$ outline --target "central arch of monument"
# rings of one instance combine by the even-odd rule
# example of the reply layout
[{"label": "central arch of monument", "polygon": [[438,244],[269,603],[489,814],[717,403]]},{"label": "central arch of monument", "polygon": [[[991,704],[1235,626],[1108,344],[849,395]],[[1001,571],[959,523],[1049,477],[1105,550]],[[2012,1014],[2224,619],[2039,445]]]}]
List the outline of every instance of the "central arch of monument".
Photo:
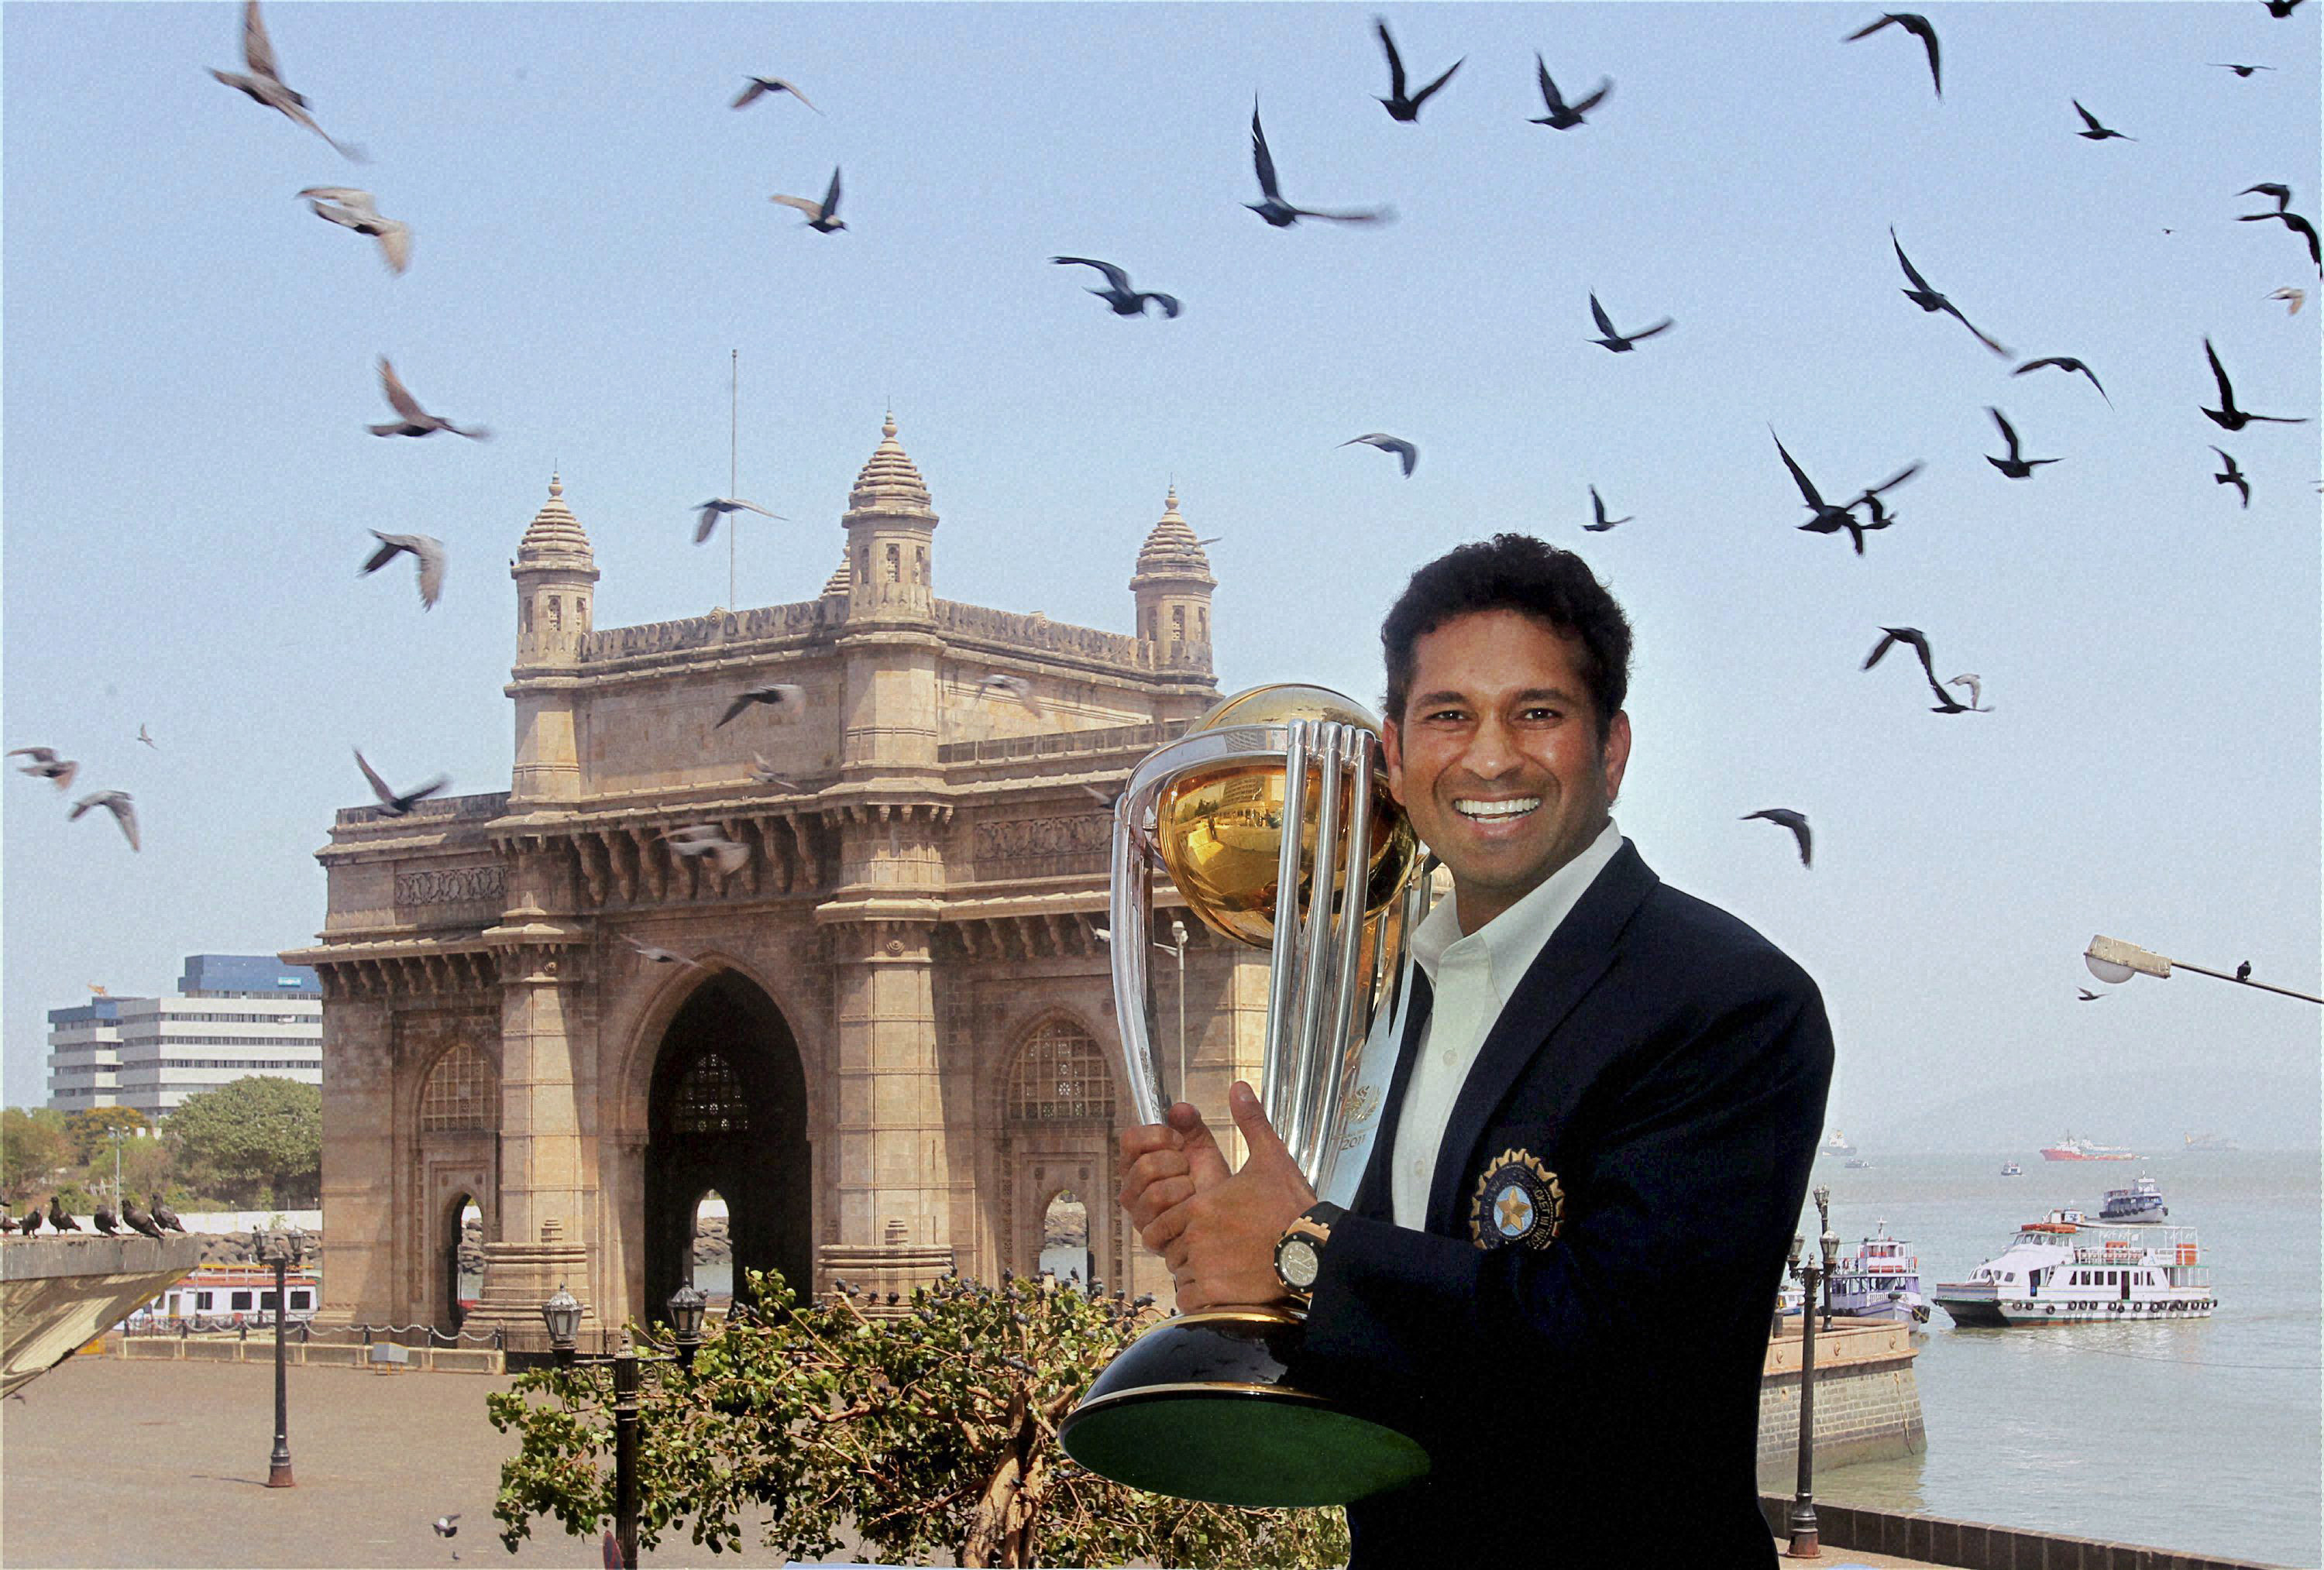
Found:
[{"label": "central arch of monument", "polygon": [[644,1308],[652,1315],[688,1278],[696,1204],[713,1189],[725,1200],[737,1293],[748,1269],[779,1269],[787,1281],[803,1287],[813,1281],[812,1212],[813,1162],[807,1131],[806,1078],[796,1042],[779,1010],[763,990],[736,971],[718,971],[682,1003],[661,1035],[651,1078],[644,1160]]}]

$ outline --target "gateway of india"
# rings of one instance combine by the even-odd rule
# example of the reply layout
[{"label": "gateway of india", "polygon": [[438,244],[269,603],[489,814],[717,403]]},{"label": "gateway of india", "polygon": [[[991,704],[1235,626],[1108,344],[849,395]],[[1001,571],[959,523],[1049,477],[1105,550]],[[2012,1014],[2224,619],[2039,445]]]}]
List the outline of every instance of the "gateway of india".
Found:
[{"label": "gateway of india", "polygon": [[[588,536],[554,479],[512,563],[517,591],[513,772],[507,792],[428,800],[400,818],[375,805],[338,811],[327,849],[327,920],[316,945],[284,954],[323,981],[324,1322],[458,1324],[461,1217],[483,1213],[484,1274],[466,1327],[539,1332],[540,1302],[564,1284],[601,1326],[653,1318],[690,1274],[697,1202],[713,1190],[726,1201],[734,1268],[773,1267],[803,1290],[843,1279],[884,1294],[954,1269],[981,1280],[1036,1268],[1054,1199],[1085,1200],[1090,1272],[1111,1287],[1167,1290],[1167,1269],[1139,1248],[1116,1205],[1115,1133],[1130,1120],[1104,939],[1111,800],[1139,757],[1214,702],[1209,563],[1172,493],[1134,562],[1135,633],[1101,631],[936,598],[931,568],[937,513],[891,418],[847,498],[844,558],[816,600],[641,626],[595,628],[596,570]],[[1232,1076],[1256,1076],[1264,1028],[1267,959],[1185,920],[1175,963],[1157,955],[1157,1052],[1190,1054],[1196,1098],[1219,1106]],[[669,831],[710,824],[750,853],[729,875],[709,855],[675,856]],[[805,690],[798,714],[759,702],[721,725],[737,694],[780,682]],[[1161,882],[1157,935],[1171,936],[1178,895]],[[982,685],[994,675],[1027,683],[1025,698]]]}]

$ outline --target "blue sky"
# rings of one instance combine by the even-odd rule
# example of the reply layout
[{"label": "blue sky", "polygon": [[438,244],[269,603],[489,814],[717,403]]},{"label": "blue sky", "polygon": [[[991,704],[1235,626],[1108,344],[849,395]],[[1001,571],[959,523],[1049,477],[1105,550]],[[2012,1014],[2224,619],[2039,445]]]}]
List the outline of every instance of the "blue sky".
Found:
[{"label": "blue sky", "polygon": [[[329,813],[365,798],[350,745],[401,782],[447,770],[458,792],[506,787],[515,602],[503,568],[555,466],[597,551],[601,627],[698,614],[727,600],[726,549],[692,546],[690,504],[726,488],[729,351],[741,352],[741,491],[791,520],[744,526],[738,597],[747,606],[809,598],[838,559],[844,497],[890,406],[936,498],[940,594],[1126,631],[1131,560],[1171,482],[1213,554],[1222,684],[1309,678],[1377,700],[1379,618],[1415,566],[1458,541],[1515,528],[1583,551],[1637,624],[1634,757],[1618,817],[1658,872],[1760,925],[1822,982],[1842,1046],[1834,1120],[1904,1143],[1924,1111],[2010,1142],[2076,1131],[2139,1143],[2221,1123],[2259,1143],[2315,1143],[2319,1009],[2184,976],[2074,1001],[2092,932],[2316,991],[2319,935],[2319,321],[2267,296],[2319,283],[2301,242],[2238,190],[2274,179],[2319,213],[2319,10],[2208,4],[1937,7],[1946,94],[1899,29],[1843,44],[1872,5],[1401,5],[1385,13],[1416,77],[1466,64],[1414,125],[1392,123],[1368,6],[270,5],[281,73],[363,166],[205,74],[242,69],[236,6],[14,5],[0,14],[0,255],[5,295],[0,413],[5,745],[52,744],[140,804],[143,855],[29,778],[0,779],[5,1097],[41,1097],[44,1012],[100,984],[166,991],[184,953],[296,947],[320,929]],[[1845,495],[1920,459],[1865,556],[1810,534],[1769,427],[1828,491]],[[1270,229],[1256,218],[1247,125],[1256,94],[1288,197],[1310,207],[1394,206],[1393,225]],[[1981,674],[1991,714],[1936,716],[1909,665],[1857,668],[1886,624],[1925,629],[1941,669]],[[416,233],[408,275],[292,199],[308,184],[361,185]],[[441,536],[453,557],[443,602],[423,614],[404,570],[358,578],[371,528]],[[495,428],[493,442],[376,440],[381,353],[431,410]],[[1186,302],[1180,319],[1115,319],[1052,254],[1104,256]],[[2247,409],[2310,419],[2225,435],[2205,419],[2208,335]],[[1890,226],[1923,272],[2015,359],[1903,299]],[[1616,82],[1582,128],[1536,127],[1535,51],[1571,96]],[[815,194],[844,166],[845,233],[816,235],[769,194]],[[1993,405],[2052,465],[2019,483],[1994,472]],[[1627,356],[1592,347],[1591,290],[1622,326],[1677,322]],[[1748,811],[1803,809],[1818,833],[1811,872]],[[824,114],[780,96],[727,109],[748,72],[790,78]],[[1419,444],[1416,475],[1345,438],[1379,429]],[[2010,366],[2053,353],[2087,360],[2113,404],[2081,378]],[[2213,481],[2215,440],[2251,475],[2250,509]],[[2137,141],[2080,140],[2074,98]],[[1588,536],[1590,485],[1633,523]]]}]

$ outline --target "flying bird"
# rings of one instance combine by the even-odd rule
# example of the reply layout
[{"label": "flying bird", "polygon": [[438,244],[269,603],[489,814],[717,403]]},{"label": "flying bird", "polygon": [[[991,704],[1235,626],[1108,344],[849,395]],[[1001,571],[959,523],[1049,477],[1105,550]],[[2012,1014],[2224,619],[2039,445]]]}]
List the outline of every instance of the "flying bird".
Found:
[{"label": "flying bird", "polygon": [[1629,335],[1618,333],[1592,292],[1589,297],[1592,317],[1603,337],[1591,341],[1616,353],[1630,352],[1637,342],[1664,332],[1674,325],[1673,318],[1666,317],[1652,326]]},{"label": "flying bird", "polygon": [[[1863,533],[1888,527],[1895,520],[1879,508],[1878,495],[1916,474],[1922,466],[1917,461],[1843,506],[1833,506],[1826,501],[1770,427],[1780,454],[1813,517],[1797,528],[1803,531],[1831,535],[1845,529],[1849,535],[1857,555],[1863,555]],[[1853,508],[1867,505],[1874,515],[1871,521],[1860,522],[1853,517]]]},{"label": "flying bird", "polygon": [[1966,673],[1946,680],[1944,686],[1965,687],[1969,694],[1969,707],[1971,712],[1991,712],[1990,706],[1981,706],[1981,677],[1975,673]]},{"label": "flying bird", "polygon": [[1038,701],[1029,682],[1023,678],[995,672],[982,678],[978,684],[979,698],[1003,697],[1015,701],[1037,719],[1047,718],[1047,712]]},{"label": "flying bird", "polygon": [[625,935],[625,940],[643,960],[652,965],[672,964],[686,968],[696,968],[698,962],[669,950],[647,944],[634,937]]},{"label": "flying bird", "polygon": [[118,1218],[111,1209],[100,1202],[93,1209],[92,1218],[97,1230],[103,1235],[109,1236],[117,1235],[119,1227]]},{"label": "flying bird", "polygon": [[1617,519],[1609,519],[1606,507],[1593,484],[1590,489],[1594,521],[1582,526],[1585,532],[1605,532],[1623,523],[1634,520],[1634,515]]},{"label": "flying bird", "polygon": [[431,609],[440,595],[447,558],[441,541],[425,535],[392,535],[370,529],[382,545],[365,562],[359,575],[372,574],[392,561],[399,555],[408,553],[415,556],[420,596],[425,609]]},{"label": "flying bird", "polygon": [[2281,209],[2274,212],[2239,216],[2238,221],[2246,222],[2266,221],[2281,221],[2287,228],[2305,238],[2312,262],[2319,266],[2319,271],[2324,271],[2324,255],[2319,255],[2319,234],[2312,223],[2301,215]]},{"label": "flying bird", "polygon": [[1601,79],[1600,86],[1588,96],[1570,105],[1565,101],[1547,71],[1543,57],[1536,51],[1537,85],[1543,97],[1546,112],[1544,116],[1530,118],[1528,123],[1545,125],[1562,132],[1583,124],[1585,115],[1607,97],[1613,85],[1609,78]]},{"label": "flying bird", "polygon": [[151,1214],[157,1226],[166,1230],[184,1235],[187,1231],[179,1214],[166,1205],[159,1193],[155,1193],[151,1199]]},{"label": "flying bird", "polygon": [[60,1232],[82,1230],[77,1221],[63,1211],[58,1197],[52,1195],[46,1217],[50,1226]]},{"label": "flying bird", "polygon": [[803,712],[806,702],[805,689],[796,684],[774,684],[765,686],[746,690],[736,696],[714,728],[720,728],[735,719],[754,704],[764,704],[773,709],[779,723],[794,720]]},{"label": "flying bird", "polygon": [[1921,40],[1924,47],[1936,96],[1941,98],[1941,88],[1939,41],[1932,25],[1924,16],[1914,14],[1884,14],[1880,19],[1848,35],[1842,41],[1856,41],[1893,24],[1900,26]]},{"label": "flying bird", "polygon": [[1992,417],[2007,445],[2006,458],[1987,455],[1987,460],[2009,479],[2024,479],[2030,477],[2036,467],[2060,461],[2055,459],[2028,459],[2022,457],[2017,433],[1997,409],[1988,406],[1987,412]]},{"label": "flying bird", "polygon": [[2089,129],[2075,133],[2084,139],[2094,140],[2117,139],[2138,140],[2102,125],[2100,121],[2076,100],[2070,100]]},{"label": "flying bird", "polygon": [[753,752],[751,776],[755,781],[774,785],[796,793],[803,793],[803,787],[776,773],[761,754]]},{"label": "flying bird", "polygon": [[2274,67],[2264,65],[2252,65],[2224,62],[2209,62],[2221,69],[2227,69],[2237,75],[2239,78],[2248,78],[2257,70],[2275,70]]},{"label": "flying bird", "polygon": [[1391,96],[1377,99],[1396,121],[1414,123],[1422,106],[1446,84],[1466,58],[1457,59],[1453,65],[1434,81],[1422,87],[1417,94],[1407,96],[1406,71],[1384,19],[1375,17],[1377,33],[1386,54],[1391,75]]},{"label": "flying bird", "polygon": [[713,857],[722,876],[730,876],[750,861],[751,852],[747,846],[727,837],[722,830],[713,825],[688,825],[666,831],[664,838],[673,854],[687,860],[700,856]]},{"label": "flying bird", "polygon": [[10,749],[6,756],[28,756],[32,762],[20,767],[19,772],[25,775],[52,780],[60,792],[69,789],[79,768],[78,761],[63,759],[51,748],[45,747],[31,747]]},{"label": "flying bird", "polygon": [[2077,1000],[2082,1002],[2099,1001],[2102,996],[2089,989],[2077,987]]},{"label": "flying bird", "polygon": [[1366,434],[1339,445],[1342,446],[1360,444],[1371,445],[1397,455],[1400,461],[1403,476],[1409,477],[1416,464],[1417,452],[1414,443],[1395,436],[1378,432]]},{"label": "flying bird", "polygon": [[2080,359],[2070,356],[2046,356],[2027,361],[2014,371],[2012,375],[2022,375],[2040,368],[2053,367],[2070,373],[2079,372],[2088,378],[2110,406],[2111,400],[2094,372]]},{"label": "flying bird", "polygon": [[2278,182],[2261,182],[2236,194],[2259,194],[2272,197],[2276,202],[2276,209],[2280,212],[2287,209],[2293,194],[2287,185]]},{"label": "flying bird", "polygon": [[131,794],[118,790],[106,790],[91,794],[78,800],[69,814],[69,821],[77,820],[93,808],[103,807],[111,813],[134,851],[141,849],[137,822]]},{"label": "flying bird", "polygon": [[155,1217],[136,1207],[134,1202],[124,1198],[121,1205],[121,1219],[134,1230],[158,1241],[163,1238],[164,1235]]},{"label": "flying bird", "polygon": [[2306,417],[2269,417],[2248,413],[2235,407],[2233,389],[2227,375],[2208,337],[2204,341],[2208,359],[2218,386],[2220,406],[2218,409],[2204,409],[2200,410],[2216,424],[2230,431],[2236,431],[2255,421],[2267,423],[2306,423]]},{"label": "flying bird", "polygon": [[300,190],[297,197],[308,199],[310,211],[325,220],[377,240],[387,265],[399,275],[407,270],[410,250],[410,230],[407,224],[383,217],[377,212],[373,193],[352,188],[313,187]]},{"label": "flying bird", "polygon": [[263,106],[272,108],[309,129],[351,161],[364,161],[362,149],[333,140],[307,112],[307,100],[281,81],[270,41],[262,20],[258,0],[246,0],[244,27],[244,56],[249,75],[229,73],[212,69],[209,73],[217,80],[238,90]]},{"label": "flying bird", "polygon": [[2273,291],[2267,298],[2285,301],[2288,307],[2287,316],[2296,316],[2304,303],[2306,292],[2301,289],[2291,287],[2283,287]]},{"label": "flying bird", "polygon": [[484,427],[463,427],[424,410],[401,382],[385,355],[379,359],[380,377],[384,396],[401,418],[398,421],[368,426],[369,430],[376,436],[424,437],[440,430],[476,440],[489,439],[491,432]]},{"label": "flying bird", "polygon": [[1338,222],[1368,223],[1381,221],[1390,216],[1387,208],[1334,211],[1302,208],[1289,204],[1280,195],[1276,167],[1263,133],[1258,103],[1255,97],[1251,130],[1254,166],[1264,200],[1256,204],[1243,204],[1271,226],[1281,228],[1293,225],[1303,216]]},{"label": "flying bird", "polygon": [[1926,637],[1919,629],[1908,627],[1894,628],[1883,627],[1884,636],[1863,662],[1861,669],[1868,670],[1880,662],[1890,647],[1901,641],[1914,648],[1928,684],[1939,701],[1932,712],[1945,713],[1969,712],[1969,708],[1954,698],[1934,676],[1930,648]]},{"label": "flying bird", "polygon": [[390,816],[401,816],[410,813],[417,803],[443,790],[449,783],[448,776],[439,776],[426,785],[406,793],[395,793],[364,757],[359,749],[355,749],[354,755],[360,769],[378,800]]},{"label": "flying bird", "polygon": [[1914,287],[1901,292],[1925,312],[1944,312],[1954,317],[1994,353],[2007,358],[2011,352],[1974,326],[1944,295],[1934,290],[1906,257],[1891,226],[1892,245],[1904,271]]},{"label": "flying bird", "polygon": [[458,1512],[437,1518],[431,1524],[438,1536],[444,1538],[450,1538],[456,1535],[457,1529],[456,1523],[461,1518]]},{"label": "flying bird", "polygon": [[1789,830],[1794,837],[1803,867],[1811,867],[1811,830],[1805,815],[1794,810],[1778,808],[1763,810],[1744,815],[1742,821],[1763,819],[1778,824]]},{"label": "flying bird", "polygon": [[1107,288],[1086,290],[1106,300],[1116,316],[1142,317],[1148,301],[1157,303],[1167,319],[1179,316],[1182,307],[1177,298],[1165,293],[1136,291],[1123,269],[1104,261],[1072,256],[1052,256],[1053,264],[1083,265],[1099,270],[1107,280]]},{"label": "flying bird", "polygon": [[714,498],[697,505],[698,517],[694,538],[696,545],[706,542],[715,531],[720,518],[745,510],[780,522],[788,520],[751,501],[732,498]]},{"label": "flying bird", "polygon": [[745,107],[761,97],[771,93],[788,93],[811,110],[822,114],[793,84],[783,78],[752,76],[747,79],[747,85],[729,106],[738,110]]},{"label": "flying bird", "polygon": [[158,751],[158,743],[151,737],[149,729],[146,723],[141,722],[138,734],[135,739]]},{"label": "flying bird", "polygon": [[2250,499],[2250,488],[2247,476],[2241,471],[2233,456],[2214,445],[2211,449],[2219,455],[2225,465],[2224,471],[2213,476],[2216,483],[2233,485],[2241,494],[2243,509],[2247,510]]},{"label": "flying bird", "polygon": [[835,216],[841,195],[841,170],[836,164],[825,196],[820,203],[804,197],[779,194],[770,197],[770,201],[793,207],[807,215],[807,226],[819,233],[827,234],[848,226]]},{"label": "flying bird", "polygon": [[2301,0],[2263,0],[2270,17],[2280,19],[2288,18]]}]

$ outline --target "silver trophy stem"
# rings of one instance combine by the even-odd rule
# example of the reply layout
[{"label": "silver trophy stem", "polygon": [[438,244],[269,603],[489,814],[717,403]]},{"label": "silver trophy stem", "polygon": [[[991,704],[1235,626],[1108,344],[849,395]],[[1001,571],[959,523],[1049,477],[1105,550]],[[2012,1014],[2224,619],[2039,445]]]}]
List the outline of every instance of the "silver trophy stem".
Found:
[{"label": "silver trophy stem", "polygon": [[1160,1124],[1168,1105],[1162,1092],[1149,1025],[1152,1003],[1147,943],[1151,926],[1152,868],[1142,835],[1146,802],[1156,794],[1151,786],[1144,790],[1125,789],[1116,803],[1110,877],[1111,964],[1129,1090],[1139,1125]]},{"label": "silver trophy stem", "polygon": [[1350,735],[1351,804],[1346,832],[1346,858],[1340,874],[1341,917],[1335,934],[1338,950],[1333,969],[1333,1001],[1328,1033],[1317,1043],[1316,1066],[1322,1080],[1308,1142],[1314,1157],[1304,1167],[1312,1187],[1329,1158],[1332,1127],[1343,1094],[1350,1057],[1361,1044],[1349,1040],[1357,994],[1360,987],[1368,1006],[1372,999],[1373,967],[1359,960],[1364,957],[1365,912],[1370,867],[1374,739],[1367,732],[1353,730]]},{"label": "silver trophy stem", "polygon": [[1279,1131],[1287,1127],[1292,1093],[1291,1080],[1300,1042],[1294,1027],[1302,979],[1297,960],[1301,924],[1297,896],[1302,831],[1305,818],[1308,751],[1315,727],[1311,721],[1295,720],[1286,728],[1284,800],[1281,813],[1266,1037],[1263,1051],[1261,1085],[1265,1112],[1271,1125]]},{"label": "silver trophy stem", "polygon": [[1314,1154],[1313,1127],[1322,1091],[1319,1055],[1325,1024],[1332,1015],[1340,978],[1334,972],[1333,886],[1342,816],[1340,785],[1347,727],[1326,721],[1317,726],[1316,770],[1320,792],[1316,847],[1309,872],[1304,918],[1296,936],[1296,965],[1303,979],[1291,1040],[1296,1045],[1289,1062],[1288,1104],[1284,1122],[1276,1125],[1296,1164],[1311,1178]]}]

